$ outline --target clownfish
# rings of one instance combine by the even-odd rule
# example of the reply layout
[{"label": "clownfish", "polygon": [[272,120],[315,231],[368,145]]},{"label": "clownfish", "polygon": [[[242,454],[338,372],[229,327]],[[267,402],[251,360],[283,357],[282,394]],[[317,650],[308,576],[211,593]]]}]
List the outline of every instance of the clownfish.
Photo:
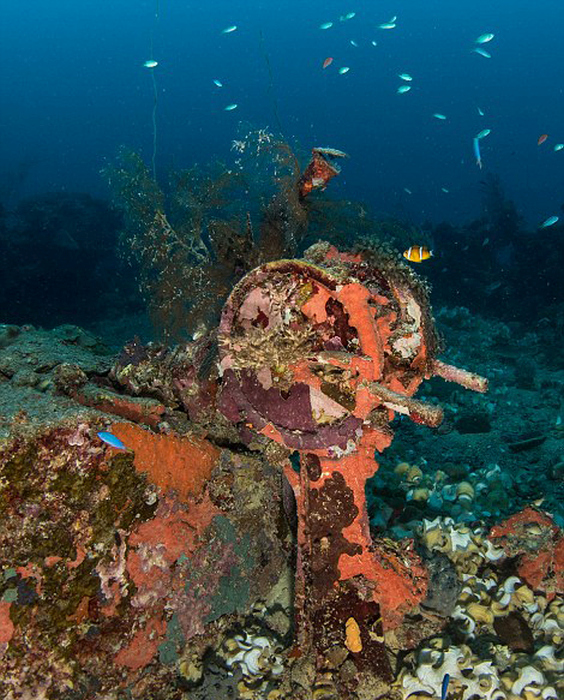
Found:
[{"label": "clownfish", "polygon": [[425,246],[410,246],[407,250],[403,252],[403,257],[412,262],[416,263],[420,263],[428,259],[433,256],[433,251]]}]

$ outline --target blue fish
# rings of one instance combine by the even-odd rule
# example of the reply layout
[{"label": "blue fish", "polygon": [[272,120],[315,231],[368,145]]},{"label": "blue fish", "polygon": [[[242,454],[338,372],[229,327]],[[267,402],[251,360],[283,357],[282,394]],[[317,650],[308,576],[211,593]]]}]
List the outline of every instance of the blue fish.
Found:
[{"label": "blue fish", "polygon": [[101,431],[97,433],[97,436],[104,442],[114,448],[121,450],[126,450],[128,449],[122,441],[110,432]]},{"label": "blue fish", "polygon": [[476,136],[473,140],[473,142],[474,154],[476,158],[476,163],[480,169],[482,168],[482,164],[479,139]]},{"label": "blue fish", "polygon": [[449,682],[450,680],[450,675],[446,672],[443,678],[441,690],[441,700],[446,700]]},{"label": "blue fish", "polygon": [[546,228],[551,226],[558,222],[559,218],[559,217],[555,215],[546,219],[540,226],[540,228]]}]

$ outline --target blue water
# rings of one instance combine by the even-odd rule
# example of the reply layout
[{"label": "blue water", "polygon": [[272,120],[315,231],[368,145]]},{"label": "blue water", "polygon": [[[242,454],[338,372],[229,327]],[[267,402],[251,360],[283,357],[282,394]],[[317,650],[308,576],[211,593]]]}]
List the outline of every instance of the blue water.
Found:
[{"label": "blue water", "polygon": [[[216,326],[221,306],[234,283],[260,260],[277,233],[300,244],[283,255],[298,255],[320,236],[348,247],[359,233],[373,234],[397,253],[424,245],[436,251],[425,264],[412,266],[432,287],[430,298],[446,361],[488,377],[489,393],[476,395],[435,379],[425,383],[417,398],[444,406],[445,420],[437,432],[397,415],[394,444],[380,457],[377,477],[368,483],[369,514],[375,536],[411,537],[422,520],[448,516],[486,529],[533,502],[552,514],[560,529],[564,523],[563,419],[564,415],[564,284],[564,150],[554,150],[564,142],[564,0],[244,0],[0,0],[0,428],[30,433],[36,419],[56,423],[57,392],[72,394],[88,373],[88,392],[119,384],[104,368],[107,358],[136,336],[129,349],[132,367],[145,360],[143,344],[150,340],[184,341]],[[170,172],[218,160],[239,174],[233,142],[264,128],[292,146],[305,168],[312,147],[328,147],[348,153],[339,176],[299,205],[281,176],[275,186],[266,171],[250,186],[243,178],[223,191],[206,182],[198,201],[197,178],[187,179],[162,206]],[[195,405],[196,379],[209,391],[208,374],[215,380],[216,348],[209,335],[185,354],[157,355],[155,372],[139,370],[140,395],[167,399],[163,431],[203,430],[181,403]],[[108,172],[122,146],[141,155],[161,190],[130,169],[127,194],[110,192]],[[235,437],[210,417],[210,439],[239,451]],[[476,495],[466,505],[454,494],[463,480],[471,483]],[[86,665],[72,693],[99,682]],[[230,467],[228,463],[211,493],[221,504]],[[217,674],[215,654],[205,654],[211,662],[199,698]],[[135,371],[123,374],[123,393],[137,392]],[[478,36],[493,33],[493,40],[482,45],[492,58],[473,52]],[[477,166],[473,142],[484,129],[492,132],[479,141],[483,168]],[[421,473],[411,480],[396,466],[407,461]],[[273,358],[284,357],[284,343],[273,334]],[[191,248],[200,230],[206,251],[198,257]],[[498,569],[500,579],[515,573],[513,560]],[[235,401],[238,389],[224,382],[226,402]],[[74,349],[84,361],[84,378],[74,367]],[[142,682],[167,683],[162,669]],[[165,644],[175,646],[176,632],[171,623]],[[445,578],[435,589],[441,591],[457,591]],[[23,492],[17,484],[13,506],[19,510]],[[93,625],[87,632],[89,646],[100,632]],[[333,324],[345,327],[347,314],[342,310]],[[179,236],[168,235],[163,211]],[[400,372],[392,356],[384,371]],[[543,634],[534,632],[537,648],[547,643]],[[261,310],[253,321],[261,329],[266,316]],[[397,15],[396,28],[378,28]],[[526,547],[540,547],[533,531]],[[560,217],[554,226],[540,227],[551,217]],[[32,325],[55,330],[35,334]],[[309,216],[306,238],[299,226]],[[56,493],[57,512],[67,516]]]},{"label": "blue water", "polygon": [[[151,160],[153,91],[150,71],[142,66],[154,50],[157,91],[157,165],[160,171],[218,157],[227,161],[239,121],[283,131],[285,138],[297,138],[302,146],[327,145],[346,151],[351,157],[333,191],[338,196],[364,200],[377,212],[421,220],[464,222],[479,214],[479,181],[486,171],[495,171],[531,227],[560,210],[564,200],[564,151],[554,153],[553,144],[564,141],[564,99],[561,76],[564,54],[561,30],[564,7],[552,0],[531,3],[520,0],[426,0],[294,2],[215,1],[194,3],[175,0],[122,1],[66,0],[3,1],[0,34],[3,60],[0,87],[0,201],[12,203],[29,194],[67,190],[107,195],[99,170],[122,143],[141,152]],[[475,166],[471,139],[484,127],[493,131],[482,143],[483,172]],[[475,39],[484,32],[493,32],[496,38],[484,46],[493,56],[488,60],[471,51]],[[414,77],[410,93],[396,95],[400,71]],[[376,27],[397,14],[397,28],[385,31]],[[336,60],[324,71],[320,65],[328,55]],[[354,11],[355,18],[341,23],[338,16]],[[544,146],[536,146],[539,135],[550,135]],[[324,32],[318,25],[331,20],[335,25]],[[237,24],[236,32],[221,34],[224,27]],[[224,112],[228,103],[238,103],[236,111]],[[435,111],[447,115],[446,122],[434,118]],[[340,66],[350,66],[348,74],[338,75]],[[224,88],[214,86],[213,78],[223,81]]]}]

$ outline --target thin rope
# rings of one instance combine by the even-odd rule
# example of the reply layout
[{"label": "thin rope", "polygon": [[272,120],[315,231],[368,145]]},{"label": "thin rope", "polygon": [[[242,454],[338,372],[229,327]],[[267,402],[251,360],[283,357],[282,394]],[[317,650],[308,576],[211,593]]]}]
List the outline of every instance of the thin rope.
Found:
[{"label": "thin rope", "polygon": [[274,92],[274,82],[272,69],[268,53],[266,49],[262,30],[259,30],[260,42],[261,49],[265,60],[269,76],[268,92],[273,106],[274,117],[280,133],[282,136],[283,131],[278,112],[278,105],[276,96]]},{"label": "thin rope", "polygon": [[153,69],[151,72],[153,86],[154,98],[152,114],[153,138],[152,165],[153,178],[156,182],[156,165],[157,143],[157,123],[156,119],[157,113],[157,87],[155,74]]},{"label": "thin rope", "polygon": [[[154,68],[151,68],[151,73],[153,89],[152,129],[153,137],[153,141],[152,158],[151,158],[153,178],[156,183],[156,167],[157,145],[157,116],[158,94],[157,85]],[[154,21],[151,29],[150,46],[150,59],[154,61],[154,36],[156,25],[160,17],[160,0],[156,0]]]}]

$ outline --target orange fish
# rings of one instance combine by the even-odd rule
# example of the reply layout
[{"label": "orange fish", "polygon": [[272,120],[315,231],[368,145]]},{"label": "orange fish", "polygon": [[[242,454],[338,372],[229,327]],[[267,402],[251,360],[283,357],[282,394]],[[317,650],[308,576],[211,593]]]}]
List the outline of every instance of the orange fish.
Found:
[{"label": "orange fish", "polygon": [[323,63],[323,69],[327,68],[333,61],[334,59],[331,57],[329,57],[325,59]]},{"label": "orange fish", "polygon": [[412,262],[420,263],[428,259],[433,256],[433,251],[425,246],[410,246],[407,250],[403,252],[403,257]]},{"label": "orange fish", "polygon": [[548,138],[548,134],[543,134],[538,138],[537,145],[541,146]]}]

